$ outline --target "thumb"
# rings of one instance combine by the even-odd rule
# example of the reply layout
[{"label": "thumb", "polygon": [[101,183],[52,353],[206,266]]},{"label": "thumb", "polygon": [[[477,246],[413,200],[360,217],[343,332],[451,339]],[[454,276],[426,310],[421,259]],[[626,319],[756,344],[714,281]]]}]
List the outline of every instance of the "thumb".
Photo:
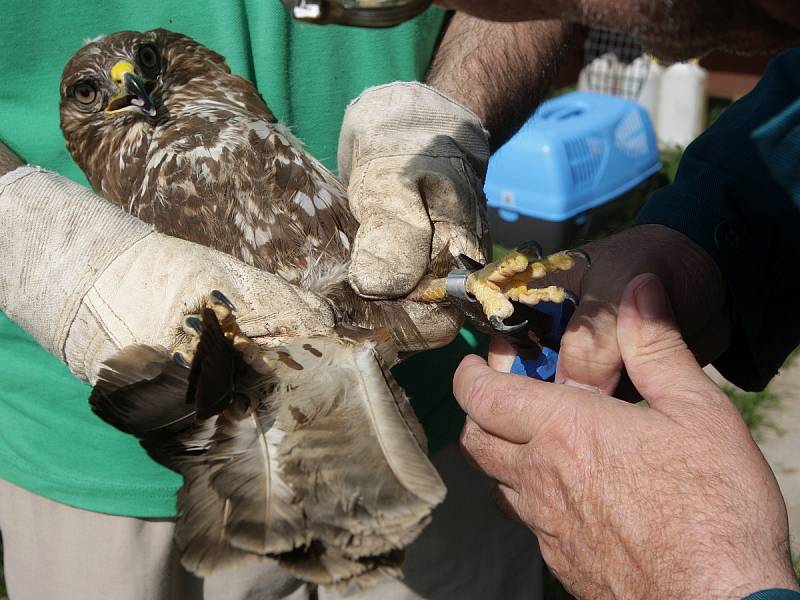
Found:
[{"label": "thumb", "polygon": [[660,280],[655,275],[647,273],[634,278],[625,289],[619,309],[617,331],[619,346],[629,377],[637,389],[652,408],[676,418],[699,406],[708,408],[708,404],[720,395],[720,389],[707,377],[684,341],[675,320],[667,294]]},{"label": "thumb", "polygon": [[360,295],[372,298],[393,298],[408,295],[425,273],[429,263],[433,228],[419,192],[417,180],[409,176],[401,156],[373,160],[361,173],[361,167],[354,172],[348,191],[350,206],[360,225],[354,242],[349,271],[349,282]]}]

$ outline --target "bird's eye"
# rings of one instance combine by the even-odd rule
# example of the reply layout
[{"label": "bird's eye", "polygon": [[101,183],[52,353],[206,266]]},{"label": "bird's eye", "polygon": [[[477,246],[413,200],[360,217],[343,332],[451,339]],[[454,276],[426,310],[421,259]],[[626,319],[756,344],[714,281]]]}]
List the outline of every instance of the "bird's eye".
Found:
[{"label": "bird's eye", "polygon": [[159,68],[159,57],[156,48],[150,44],[145,44],[138,49],[137,56],[137,61],[139,65],[147,74],[152,75],[158,72]]},{"label": "bird's eye", "polygon": [[89,82],[80,82],[73,87],[73,95],[81,104],[88,105],[93,103],[97,97],[97,90],[93,83]]}]

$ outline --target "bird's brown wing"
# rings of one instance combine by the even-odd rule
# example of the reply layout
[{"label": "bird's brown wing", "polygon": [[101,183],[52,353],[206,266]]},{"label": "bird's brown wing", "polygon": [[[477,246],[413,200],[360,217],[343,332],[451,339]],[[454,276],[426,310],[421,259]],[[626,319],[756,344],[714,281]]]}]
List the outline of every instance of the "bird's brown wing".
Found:
[{"label": "bird's brown wing", "polygon": [[[385,365],[393,360],[391,342],[360,339],[357,332],[299,339],[246,358],[260,364],[246,364],[244,355],[228,340],[212,310],[205,310],[203,330],[190,377],[181,375],[165,350],[139,346],[127,348],[106,363],[104,376],[93,397],[93,406],[104,419],[139,437],[145,446],[164,441],[164,449],[152,455],[183,474],[176,537],[185,567],[201,575],[252,560],[273,558],[303,578],[322,584],[341,584],[354,580],[369,584],[380,573],[395,573],[404,548],[419,534],[445,493],[444,485],[426,456],[424,436],[407,400]],[[182,387],[193,394],[186,400],[177,390]]]},{"label": "bird's brown wing", "polygon": [[405,396],[388,371],[375,343],[319,337],[296,343],[286,347],[287,357],[276,365],[276,386],[271,399],[278,412],[276,418],[287,434],[281,446],[281,461],[285,479],[300,497],[315,538],[354,557],[376,556],[409,545],[428,521],[432,507],[441,502],[445,493],[444,485],[427,458],[422,433]]}]

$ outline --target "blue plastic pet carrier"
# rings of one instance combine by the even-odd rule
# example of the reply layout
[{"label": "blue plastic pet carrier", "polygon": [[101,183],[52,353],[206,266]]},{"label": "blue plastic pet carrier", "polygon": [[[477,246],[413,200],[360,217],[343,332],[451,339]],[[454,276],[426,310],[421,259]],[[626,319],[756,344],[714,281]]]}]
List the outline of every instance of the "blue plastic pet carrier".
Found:
[{"label": "blue plastic pet carrier", "polygon": [[575,246],[594,233],[614,226],[615,222],[629,219],[644,199],[643,189],[652,175],[660,169],[658,149],[651,122],[645,109],[635,102],[617,97],[591,93],[575,92],[544,102],[526,125],[493,156],[489,164],[485,187],[488,200],[490,225],[494,241],[508,248],[535,239],[549,252]]}]

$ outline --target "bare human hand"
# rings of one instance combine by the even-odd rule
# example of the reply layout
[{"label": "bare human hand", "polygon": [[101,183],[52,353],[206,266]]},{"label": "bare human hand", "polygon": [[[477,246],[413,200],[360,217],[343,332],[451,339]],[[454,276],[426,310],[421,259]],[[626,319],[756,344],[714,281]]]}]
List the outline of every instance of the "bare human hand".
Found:
[{"label": "bare human hand", "polygon": [[[584,247],[592,262],[591,268],[579,268],[553,275],[553,282],[577,293],[581,300],[561,341],[556,383],[568,382],[595,388],[606,395],[614,392],[623,372],[623,360],[617,334],[617,315],[625,287],[637,276],[644,273],[655,273],[664,284],[683,336],[702,365],[716,359],[729,344],[731,328],[724,281],[716,265],[708,254],[683,234],[659,225],[641,225]],[[492,346],[491,363],[501,370],[508,371],[515,351],[503,344],[495,342]]]},{"label": "bare human hand", "polygon": [[6,173],[11,171],[24,164],[25,163],[0,140],[0,177]]},{"label": "bare human hand", "polygon": [[480,468],[498,481],[498,496],[505,509],[525,522],[538,536],[544,560],[574,595],[593,598],[731,598],[774,587],[798,589],[790,563],[786,509],[773,475],[733,405],[701,369],[681,338],[662,285],[654,275],[635,277],[623,294],[616,326],[626,370],[649,406],[631,405],[596,391],[549,383],[497,372],[476,356],[466,357],[455,374],[454,393],[469,417],[461,437],[464,451]]}]

